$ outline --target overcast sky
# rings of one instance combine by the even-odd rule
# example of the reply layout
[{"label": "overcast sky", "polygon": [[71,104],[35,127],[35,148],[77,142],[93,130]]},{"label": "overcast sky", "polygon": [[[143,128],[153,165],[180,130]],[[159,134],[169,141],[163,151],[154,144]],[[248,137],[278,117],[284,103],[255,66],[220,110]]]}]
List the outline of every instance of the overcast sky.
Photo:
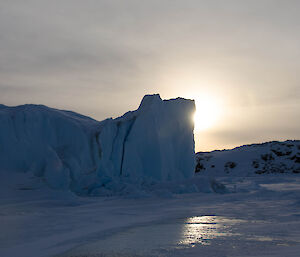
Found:
[{"label": "overcast sky", "polygon": [[[300,139],[300,1],[296,0],[180,0],[131,0],[25,0],[0,0],[0,103],[8,105],[16,105],[28,103],[44,104],[52,107],[73,110],[100,120],[109,117],[116,117],[129,110],[136,109],[144,94],[160,93],[163,98],[170,98],[180,96],[192,98],[199,102],[203,99],[207,99],[216,106],[197,104],[202,111],[217,116],[212,126],[196,132],[196,150],[222,149],[248,143],[261,142],[269,140]],[[211,108],[217,108],[219,112],[211,112]]]}]

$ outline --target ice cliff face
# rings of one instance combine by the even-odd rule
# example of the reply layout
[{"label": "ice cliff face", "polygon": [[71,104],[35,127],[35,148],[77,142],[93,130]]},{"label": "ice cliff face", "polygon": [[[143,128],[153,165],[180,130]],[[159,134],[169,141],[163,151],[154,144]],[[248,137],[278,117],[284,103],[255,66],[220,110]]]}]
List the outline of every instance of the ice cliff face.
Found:
[{"label": "ice cliff face", "polygon": [[227,150],[207,152],[200,152],[196,154],[197,163],[196,168],[196,173],[208,174],[217,176],[222,175],[237,176],[262,174],[295,173],[300,173],[300,140],[290,141],[280,142],[274,141],[261,144],[255,144],[242,146],[231,150]]},{"label": "ice cliff face", "polygon": [[87,194],[94,193],[119,179],[167,181],[193,177],[194,170],[194,147],[192,115],[195,108],[194,101],[180,98],[168,100],[162,100],[159,95],[147,95],[143,99],[137,111],[129,112],[116,119],[109,119],[99,122],[73,112],[57,110],[45,106],[27,105],[14,107],[0,106],[0,172],[18,172],[29,173],[41,179],[52,188],[69,189],[79,194]]}]

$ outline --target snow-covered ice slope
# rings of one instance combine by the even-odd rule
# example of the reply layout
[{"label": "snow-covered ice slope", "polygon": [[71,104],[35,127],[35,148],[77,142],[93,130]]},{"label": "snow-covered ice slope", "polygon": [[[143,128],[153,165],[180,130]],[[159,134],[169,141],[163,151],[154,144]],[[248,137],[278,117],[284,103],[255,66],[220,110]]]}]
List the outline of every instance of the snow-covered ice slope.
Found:
[{"label": "snow-covered ice slope", "polygon": [[281,142],[276,141],[259,144],[246,145],[229,150],[206,152],[200,152],[196,154],[196,172],[200,172],[205,174],[218,175],[223,175],[225,174],[241,176],[246,175],[275,173],[300,173],[300,140],[289,141]]},{"label": "snow-covered ice slope", "polygon": [[116,119],[108,119],[100,122],[73,112],[54,109],[39,105],[26,105],[14,107],[0,106],[0,172],[22,172],[39,177],[52,188],[63,189],[69,189],[81,195],[92,194],[105,190],[105,186],[118,190],[117,186],[113,186],[114,182],[121,179],[132,180],[140,180],[169,181],[192,177],[194,170],[194,145],[192,115],[195,109],[194,101],[180,98],[168,100],[162,100],[159,95],[146,95],[136,111],[129,112]]}]

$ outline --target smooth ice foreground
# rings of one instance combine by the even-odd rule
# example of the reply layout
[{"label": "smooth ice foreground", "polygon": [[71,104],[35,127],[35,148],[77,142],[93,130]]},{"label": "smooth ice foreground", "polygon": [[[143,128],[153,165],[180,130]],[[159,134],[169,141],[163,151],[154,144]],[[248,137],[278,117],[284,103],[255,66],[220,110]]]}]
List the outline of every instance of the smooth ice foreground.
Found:
[{"label": "smooth ice foreground", "polygon": [[118,182],[121,180],[139,183],[151,183],[151,181],[174,181],[192,177],[194,170],[194,145],[192,115],[195,109],[194,101],[180,98],[168,100],[162,100],[159,95],[146,95],[137,110],[128,112],[121,117],[114,119],[107,119],[100,122],[73,112],[58,110],[38,105],[26,105],[14,107],[0,106],[0,172],[15,172],[31,174],[42,179],[49,187],[57,189],[68,189],[81,195],[108,195],[114,192],[124,190],[123,184]]},{"label": "smooth ice foreground", "polygon": [[192,217],[175,219],[161,222],[155,224],[134,227],[102,238],[91,243],[77,247],[63,254],[56,257],[116,257],[151,257],[158,256],[162,257],[173,256],[174,252],[190,248],[190,247],[211,245],[212,241],[219,237],[231,237],[238,236],[241,234],[232,232],[234,226],[247,221],[242,220],[227,218],[226,217],[210,215],[211,216],[196,216]]},{"label": "smooth ice foreground", "polygon": [[[245,181],[257,184],[256,188],[250,189],[251,193],[217,194],[198,194],[182,195],[174,199],[165,199],[136,202],[131,202],[127,208],[121,207],[115,214],[130,222],[134,220],[136,224],[92,234],[87,238],[80,240],[76,246],[60,254],[53,256],[58,257],[162,257],[189,256],[194,257],[198,256],[219,257],[229,256],[242,257],[292,256],[299,257],[300,241],[299,199],[300,189],[299,178],[295,175],[271,175],[268,180],[262,176],[240,178],[236,183],[237,187]],[[149,215],[160,218],[149,222]],[[136,221],[142,216],[146,222]],[[130,207],[137,208],[134,212]],[[114,222],[120,222],[116,218]]]},{"label": "smooth ice foreground", "polygon": [[[135,199],[130,199],[121,197],[103,197],[99,198],[81,197],[71,193],[43,188],[32,190],[18,190],[4,185],[0,186],[0,228],[4,232],[0,234],[0,256],[19,257],[142,257],[196,257],[200,256],[215,257],[233,256],[238,257],[274,257],[291,256],[298,257],[300,250],[300,179],[297,174],[274,174],[269,176],[259,175],[254,177],[220,178],[228,187],[234,178],[237,189],[235,193],[221,194],[201,193],[176,195],[172,198],[154,197]],[[249,184],[248,191],[238,189],[242,189]]]}]

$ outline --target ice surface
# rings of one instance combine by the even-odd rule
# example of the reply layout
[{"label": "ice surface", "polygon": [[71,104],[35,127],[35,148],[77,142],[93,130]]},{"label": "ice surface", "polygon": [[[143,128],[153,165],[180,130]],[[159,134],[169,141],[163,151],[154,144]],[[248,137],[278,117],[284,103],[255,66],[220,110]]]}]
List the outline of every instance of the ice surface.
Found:
[{"label": "ice surface", "polygon": [[15,190],[15,195],[6,195],[0,194],[0,225],[2,232],[0,236],[0,256],[19,257],[84,257],[141,256],[145,257],[204,256],[233,256],[237,257],[286,256],[299,256],[300,246],[300,192],[299,187],[295,188],[295,184],[300,184],[300,177],[296,174],[280,174],[275,176],[261,176],[241,178],[236,183],[238,187],[242,183],[246,185],[257,184],[257,187],[250,187],[250,193],[239,192],[232,194],[214,194],[200,193],[176,195],[172,198],[156,197],[137,199],[126,199],[117,197],[103,198],[80,197],[73,194],[47,188],[43,188]]},{"label": "ice surface", "polygon": [[174,181],[193,177],[194,168],[194,145],[192,115],[195,109],[194,101],[180,98],[168,100],[162,100],[159,95],[146,95],[136,111],[129,112],[116,119],[108,119],[100,122],[73,112],[58,110],[39,105],[26,105],[14,107],[0,106],[0,173],[24,173],[41,178],[50,188],[69,190],[81,195],[103,195],[118,191],[124,190],[124,182],[144,183],[151,181]]}]

